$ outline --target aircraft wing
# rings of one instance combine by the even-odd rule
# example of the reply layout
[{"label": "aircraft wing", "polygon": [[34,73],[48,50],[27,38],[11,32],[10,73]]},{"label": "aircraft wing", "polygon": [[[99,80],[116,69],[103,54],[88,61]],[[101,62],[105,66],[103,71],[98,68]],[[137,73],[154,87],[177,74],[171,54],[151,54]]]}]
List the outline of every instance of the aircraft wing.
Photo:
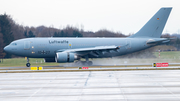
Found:
[{"label": "aircraft wing", "polygon": [[56,51],[59,52],[69,52],[76,53],[76,54],[81,56],[89,54],[93,55],[97,57],[98,57],[99,54],[102,54],[102,51],[115,50],[120,48],[120,46],[117,46],[113,45],[111,46],[99,46],[88,48],[80,48],[74,49],[60,50]]}]

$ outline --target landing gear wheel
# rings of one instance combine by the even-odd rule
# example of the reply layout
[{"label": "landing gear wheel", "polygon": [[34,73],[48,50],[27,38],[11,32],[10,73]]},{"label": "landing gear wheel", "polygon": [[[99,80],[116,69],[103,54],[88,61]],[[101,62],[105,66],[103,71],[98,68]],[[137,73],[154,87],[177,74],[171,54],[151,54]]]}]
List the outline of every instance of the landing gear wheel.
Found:
[{"label": "landing gear wheel", "polygon": [[26,65],[27,67],[31,67],[29,66],[32,64],[28,63]]}]

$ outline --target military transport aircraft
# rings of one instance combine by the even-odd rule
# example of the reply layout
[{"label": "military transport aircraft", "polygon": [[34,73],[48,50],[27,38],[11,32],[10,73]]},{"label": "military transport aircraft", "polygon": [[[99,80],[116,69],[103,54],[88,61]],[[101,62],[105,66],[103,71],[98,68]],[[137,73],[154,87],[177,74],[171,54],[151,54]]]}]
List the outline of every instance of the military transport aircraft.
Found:
[{"label": "military transport aircraft", "polygon": [[[14,41],[4,48],[5,51],[19,56],[28,57],[26,66],[30,67],[29,58],[44,58],[45,62],[55,62],[60,63],[73,62],[76,60],[78,60],[74,63],[84,65],[92,65],[92,61],[89,61],[89,58],[98,58],[113,57],[122,55],[138,51],[149,48],[153,46],[168,42],[170,41],[170,39],[164,38],[160,38],[165,25],[170,13],[172,9],[172,7],[164,7],[159,10],[139,31],[133,35],[129,37],[125,38],[64,38],[57,38],[53,37],[43,38],[26,38]],[[81,61],[81,58],[83,58],[87,61]]]}]

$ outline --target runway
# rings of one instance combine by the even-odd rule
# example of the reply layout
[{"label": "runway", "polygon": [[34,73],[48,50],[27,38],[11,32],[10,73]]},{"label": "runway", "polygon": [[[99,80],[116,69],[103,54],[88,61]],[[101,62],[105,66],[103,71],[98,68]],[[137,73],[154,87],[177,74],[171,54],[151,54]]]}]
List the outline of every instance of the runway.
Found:
[{"label": "runway", "polygon": [[96,71],[74,72],[49,72],[27,73],[0,73],[0,101],[180,101],[180,70],[140,70],[138,71]]}]

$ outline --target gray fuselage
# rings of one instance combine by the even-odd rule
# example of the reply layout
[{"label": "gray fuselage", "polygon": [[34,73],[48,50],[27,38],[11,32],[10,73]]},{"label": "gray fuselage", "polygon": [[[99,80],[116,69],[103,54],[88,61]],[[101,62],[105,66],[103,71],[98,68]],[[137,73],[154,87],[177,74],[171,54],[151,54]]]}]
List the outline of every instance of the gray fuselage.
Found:
[{"label": "gray fuselage", "polygon": [[[152,47],[146,44],[147,40],[152,39],[152,38],[26,38],[24,39],[22,39],[14,41],[9,45],[5,48],[7,49],[7,47],[10,52],[11,53],[20,56],[32,58],[55,58],[55,54],[60,50],[76,49],[81,48],[88,48],[100,46],[109,46],[114,45],[119,47],[118,49],[114,50],[102,50],[99,55],[98,57],[94,57],[93,55],[90,55],[89,58],[95,58],[111,57],[118,56],[134,52],[145,49],[150,47]],[[159,38],[153,38],[154,39],[161,39]]]}]

